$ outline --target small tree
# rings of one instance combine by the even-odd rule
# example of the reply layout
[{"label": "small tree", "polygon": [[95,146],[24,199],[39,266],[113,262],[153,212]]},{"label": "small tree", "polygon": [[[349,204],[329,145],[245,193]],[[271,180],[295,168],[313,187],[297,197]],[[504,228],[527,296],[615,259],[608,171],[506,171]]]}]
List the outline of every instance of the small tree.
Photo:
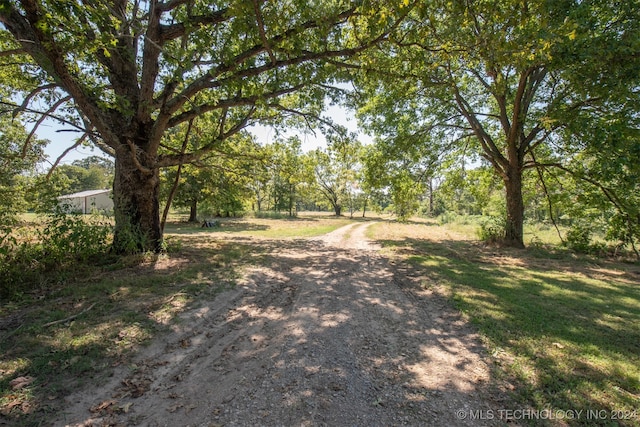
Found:
[{"label": "small tree", "polygon": [[360,169],[360,158],[362,150],[362,145],[352,137],[331,135],[329,139],[329,145],[326,151],[319,149],[315,150],[312,154],[315,182],[319,191],[332,208],[336,216],[340,216],[345,205],[350,208],[351,215],[355,207],[356,197],[358,191],[358,181],[357,176]]}]

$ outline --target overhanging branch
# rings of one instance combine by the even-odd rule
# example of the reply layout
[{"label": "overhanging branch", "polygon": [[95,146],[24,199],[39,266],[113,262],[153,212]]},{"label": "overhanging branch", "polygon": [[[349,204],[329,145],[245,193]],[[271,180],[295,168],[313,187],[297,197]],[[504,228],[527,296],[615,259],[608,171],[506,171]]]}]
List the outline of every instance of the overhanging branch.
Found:
[{"label": "overhanging branch", "polygon": [[25,156],[29,146],[32,138],[35,134],[39,127],[45,119],[58,109],[58,107],[71,99],[72,97],[68,96],[63,98],[58,101],[37,120],[34,126],[29,134],[26,139],[23,146],[22,154],[23,158]]},{"label": "overhanging branch", "polygon": [[85,133],[71,146],[64,150],[60,156],[56,159],[46,176],[47,181],[48,180],[56,168],[64,157],[70,152],[81,145],[87,138],[88,134]]}]

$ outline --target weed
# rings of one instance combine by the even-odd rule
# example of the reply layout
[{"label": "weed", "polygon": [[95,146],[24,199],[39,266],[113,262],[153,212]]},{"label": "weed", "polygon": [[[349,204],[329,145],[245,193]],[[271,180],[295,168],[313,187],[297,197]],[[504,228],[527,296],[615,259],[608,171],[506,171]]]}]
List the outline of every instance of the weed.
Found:
[{"label": "weed", "polygon": [[4,233],[0,241],[0,296],[7,298],[19,298],[26,292],[63,280],[69,269],[78,269],[78,265],[100,259],[108,251],[111,232],[110,222],[104,217],[98,215],[86,216],[68,212],[63,208],[59,207],[46,216],[43,224],[28,224]]}]

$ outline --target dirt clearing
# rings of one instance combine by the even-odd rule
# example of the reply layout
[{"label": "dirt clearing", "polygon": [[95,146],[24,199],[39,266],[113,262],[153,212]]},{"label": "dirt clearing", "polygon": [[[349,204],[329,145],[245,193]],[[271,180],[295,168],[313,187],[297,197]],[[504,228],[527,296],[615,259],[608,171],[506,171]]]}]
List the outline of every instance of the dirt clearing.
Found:
[{"label": "dirt clearing", "polygon": [[440,295],[414,285],[410,276],[378,253],[378,248],[366,240],[364,233],[368,223],[354,223],[316,239],[272,242],[267,267],[253,267],[240,285],[182,314],[172,333],[165,335],[142,350],[134,365],[117,368],[109,384],[68,397],[64,414],[55,425],[235,426],[308,426],[479,425],[477,421],[463,417],[471,411],[484,411],[504,407],[499,394],[489,392],[492,387],[486,355],[477,335]]}]

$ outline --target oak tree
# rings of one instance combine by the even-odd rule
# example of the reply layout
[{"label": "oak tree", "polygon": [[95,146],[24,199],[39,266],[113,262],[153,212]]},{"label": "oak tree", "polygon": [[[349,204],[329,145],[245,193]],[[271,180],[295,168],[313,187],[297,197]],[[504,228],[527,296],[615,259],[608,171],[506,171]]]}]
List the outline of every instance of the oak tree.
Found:
[{"label": "oak tree", "polygon": [[505,241],[512,246],[523,247],[524,203],[522,189],[524,171],[546,164],[562,164],[572,159],[563,157],[560,148],[571,141],[571,129],[575,130],[576,117],[599,117],[619,110],[638,97],[638,69],[640,58],[640,8],[637,0],[613,3],[597,0],[551,2],[534,0],[454,0],[423,2],[382,46],[363,63],[360,77],[361,115],[381,138],[407,145],[424,144],[435,152],[446,151],[452,144],[480,155],[502,180],[505,191],[506,218]]},{"label": "oak tree", "polygon": [[[115,218],[114,251],[160,250],[162,241],[159,212],[159,169],[195,161],[223,141],[256,122],[277,120],[285,115],[311,117],[320,111],[325,89],[345,60],[381,40],[409,9],[409,1],[395,2],[389,8],[384,2],[327,0],[322,2],[245,0],[118,0],[114,1],[4,0],[0,4],[0,30],[3,40],[11,36],[12,42],[2,46],[0,57],[30,58],[23,66],[32,71],[41,84],[25,95],[16,107],[58,119],[79,133],[76,143],[89,141],[115,158],[114,201]],[[207,142],[194,151],[182,151],[163,145],[166,131],[202,118],[217,125]]]}]

